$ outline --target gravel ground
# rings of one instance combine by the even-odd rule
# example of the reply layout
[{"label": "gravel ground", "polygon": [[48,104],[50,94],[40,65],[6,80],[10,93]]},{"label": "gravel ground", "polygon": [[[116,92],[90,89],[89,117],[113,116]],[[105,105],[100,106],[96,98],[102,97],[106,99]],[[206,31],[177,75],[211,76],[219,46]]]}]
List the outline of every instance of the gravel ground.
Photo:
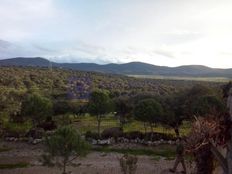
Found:
[{"label": "gravel ground", "polygon": [[[0,174],[57,174],[62,173],[59,168],[53,167],[55,168],[50,168],[42,166],[38,160],[42,152],[42,149],[41,145],[29,145],[26,143],[14,143],[4,142],[0,143],[0,147],[4,146],[13,149],[6,152],[0,152],[0,164],[13,163],[23,162],[27,162],[31,164],[31,166],[26,168],[8,169],[0,170]],[[121,154],[115,153],[108,153],[92,152],[85,158],[81,159],[77,159],[74,161],[75,167],[69,166],[66,171],[72,171],[73,174],[121,174],[118,158],[121,157]],[[158,161],[151,158],[153,157],[143,156],[138,156],[138,165],[136,174],[167,174],[169,173],[167,169],[171,168],[174,162],[173,160],[167,160],[161,159]]]}]

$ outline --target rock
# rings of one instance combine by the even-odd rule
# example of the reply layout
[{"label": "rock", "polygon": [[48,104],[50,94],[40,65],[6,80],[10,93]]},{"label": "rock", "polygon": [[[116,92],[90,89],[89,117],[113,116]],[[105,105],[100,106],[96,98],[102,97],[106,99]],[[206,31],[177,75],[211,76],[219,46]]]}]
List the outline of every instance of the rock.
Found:
[{"label": "rock", "polygon": [[33,145],[35,145],[42,142],[44,140],[40,139],[34,139],[32,142]]},{"label": "rock", "polygon": [[92,145],[96,145],[97,144],[97,140],[93,139],[92,138],[92,143],[91,141]]},{"label": "rock", "polygon": [[110,145],[111,144],[110,139],[106,139],[104,140],[98,140],[98,144],[101,145]]},{"label": "rock", "polygon": [[103,131],[102,134],[102,138],[112,138],[112,137],[117,139],[119,137],[123,135],[123,132],[121,128],[119,127],[111,127],[113,128],[108,128]]},{"label": "rock", "polygon": [[6,137],[5,140],[8,141],[14,141],[15,142],[19,140],[18,138],[14,137]]},{"label": "rock", "polygon": [[25,135],[28,137],[30,137],[34,139],[40,139],[45,135],[45,131],[43,129],[39,128],[37,129],[32,129]]}]

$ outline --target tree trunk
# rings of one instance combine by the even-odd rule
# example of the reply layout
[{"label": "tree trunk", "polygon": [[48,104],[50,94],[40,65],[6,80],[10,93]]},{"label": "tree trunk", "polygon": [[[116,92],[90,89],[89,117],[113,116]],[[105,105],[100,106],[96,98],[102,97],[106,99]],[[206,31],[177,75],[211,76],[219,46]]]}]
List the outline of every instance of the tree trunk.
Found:
[{"label": "tree trunk", "polygon": [[146,124],[144,121],[144,125],[145,135],[147,133]]},{"label": "tree trunk", "polygon": [[206,145],[202,147],[196,152],[195,156],[196,160],[197,174],[212,174],[213,172],[213,153],[212,155],[210,144]]},{"label": "tree trunk", "polygon": [[153,141],[153,125],[154,124],[150,123],[151,133],[151,141]]},{"label": "tree trunk", "polygon": [[175,129],[174,130],[177,138],[178,137],[180,136],[179,130],[179,127],[177,126],[173,128]]},{"label": "tree trunk", "polygon": [[63,166],[63,173],[61,174],[66,174],[66,161],[64,159]]},{"label": "tree trunk", "polygon": [[101,136],[100,128],[101,120],[101,116],[99,114],[97,117],[97,124],[98,134],[98,138],[102,137]]},{"label": "tree trunk", "polygon": [[120,114],[119,120],[120,118],[119,122],[120,120],[120,127],[122,130],[123,132],[124,122],[125,124],[124,116],[121,116]]},{"label": "tree trunk", "polygon": [[225,158],[223,156],[213,144],[211,144],[211,151],[213,154],[216,160],[218,161],[222,168],[224,172],[224,174],[228,174],[228,167],[227,162]]}]

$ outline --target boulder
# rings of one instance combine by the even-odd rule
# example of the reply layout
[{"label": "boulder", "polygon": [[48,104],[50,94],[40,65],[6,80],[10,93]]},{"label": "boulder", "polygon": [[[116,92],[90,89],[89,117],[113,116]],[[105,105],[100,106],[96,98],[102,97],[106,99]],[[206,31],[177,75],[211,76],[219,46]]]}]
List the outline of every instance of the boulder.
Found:
[{"label": "boulder", "polygon": [[108,128],[103,131],[101,135],[103,139],[109,138],[113,138],[112,137],[116,139],[119,137],[121,137],[123,134],[123,132],[121,128],[119,127],[111,127],[113,128]]},{"label": "boulder", "polygon": [[45,135],[45,131],[41,128],[37,128],[39,129],[31,129],[26,135],[26,137],[31,137],[33,139],[40,139]]}]

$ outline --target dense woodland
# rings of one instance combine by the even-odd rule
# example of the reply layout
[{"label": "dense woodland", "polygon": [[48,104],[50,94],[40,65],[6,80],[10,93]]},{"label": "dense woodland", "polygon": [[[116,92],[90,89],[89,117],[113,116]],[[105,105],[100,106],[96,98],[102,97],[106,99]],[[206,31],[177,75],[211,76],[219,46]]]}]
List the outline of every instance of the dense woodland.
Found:
[{"label": "dense woodland", "polygon": [[[51,107],[48,116],[57,115],[61,115],[67,113],[72,113],[79,114],[82,112],[88,112],[87,107],[83,107],[91,98],[91,94],[93,91],[100,90],[106,92],[108,97],[113,101],[114,109],[113,109],[117,114],[115,115],[135,115],[135,118],[141,121],[146,117],[139,114],[137,118],[135,114],[140,111],[132,112],[136,106],[139,105],[138,101],[148,98],[149,99],[153,98],[158,105],[162,105],[161,108],[162,112],[170,112],[169,116],[174,114],[174,112],[181,112],[175,106],[178,102],[182,102],[179,106],[183,105],[183,101],[173,101],[176,100],[185,100],[184,102],[191,102],[190,99],[195,97],[195,93],[199,93],[199,95],[204,96],[204,95],[217,96],[217,98],[222,98],[222,83],[187,81],[161,80],[136,78],[118,75],[96,73],[58,69],[19,67],[1,67],[0,72],[0,103],[1,125],[3,129],[11,127],[11,122],[24,122],[37,111],[24,111],[26,106],[32,105],[33,101],[40,100],[47,102]],[[37,118],[43,118],[39,114]],[[47,114],[40,113],[45,117]],[[185,107],[190,106],[185,103]]]}]

